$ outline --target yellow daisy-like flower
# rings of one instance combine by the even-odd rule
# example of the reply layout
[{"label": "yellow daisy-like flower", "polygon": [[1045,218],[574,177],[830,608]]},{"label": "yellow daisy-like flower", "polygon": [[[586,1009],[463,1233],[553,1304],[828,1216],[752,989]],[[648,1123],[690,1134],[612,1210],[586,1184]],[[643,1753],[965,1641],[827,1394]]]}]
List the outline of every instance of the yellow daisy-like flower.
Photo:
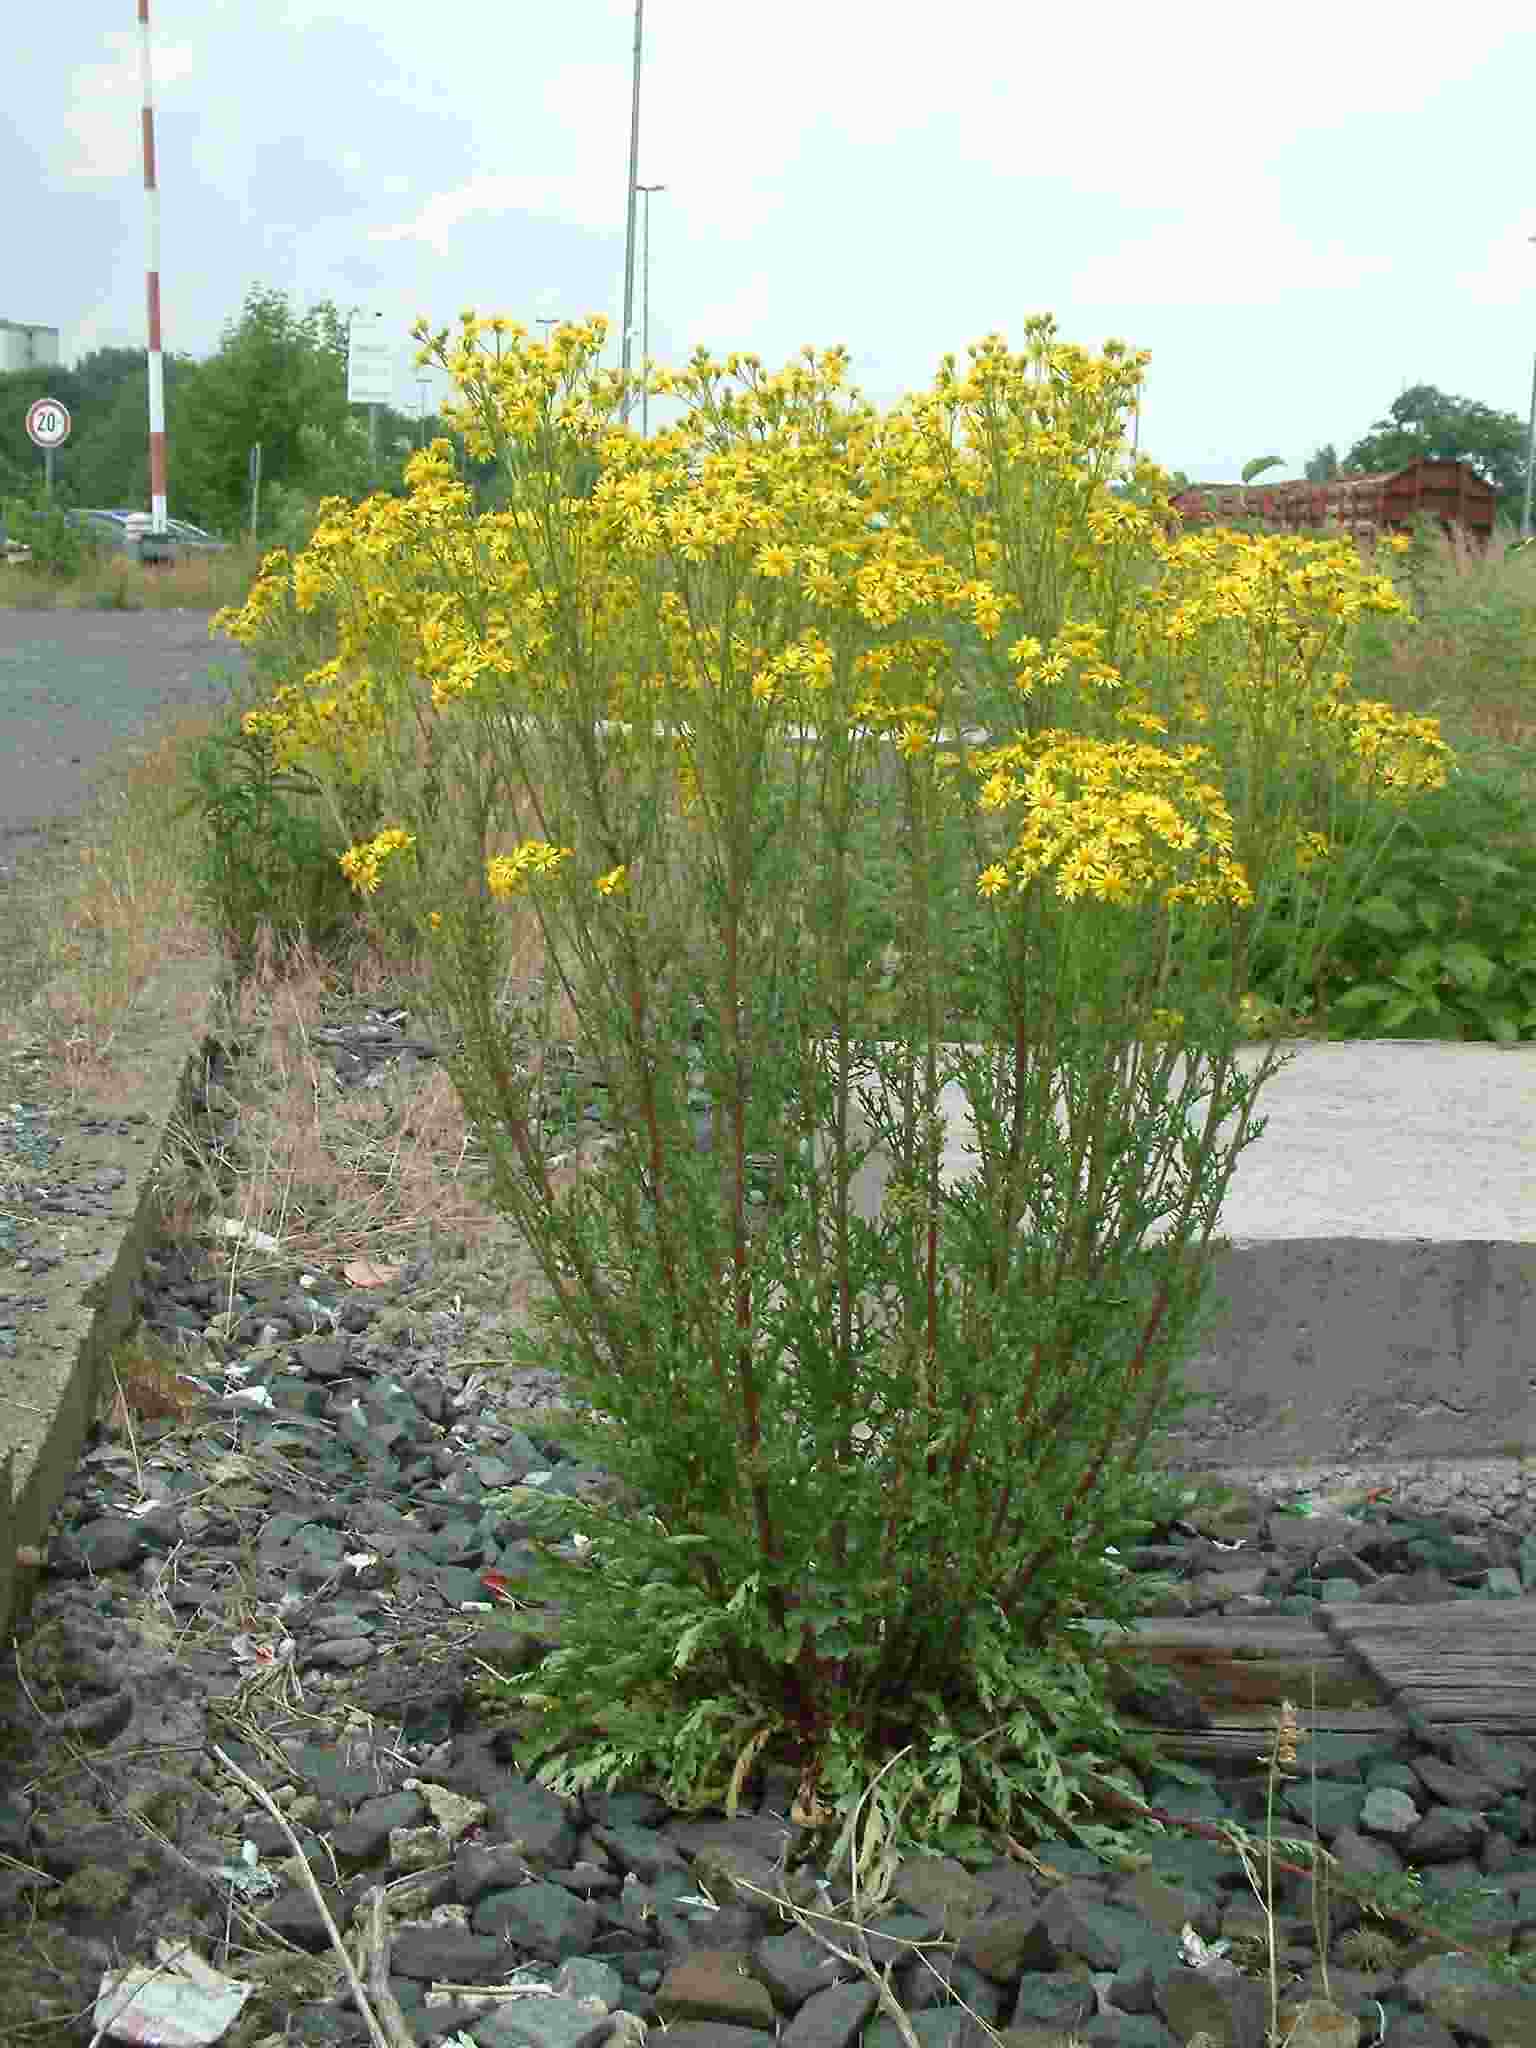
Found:
[{"label": "yellow daisy-like flower", "polygon": [[629,871],[627,865],[621,864],[596,879],[595,887],[599,893],[605,897],[612,897],[623,893],[628,889]]},{"label": "yellow daisy-like flower", "polygon": [[1007,870],[1001,865],[993,864],[982,871],[977,880],[978,893],[990,900],[1007,892],[1010,882]]},{"label": "yellow daisy-like flower", "polygon": [[509,855],[497,856],[487,863],[486,874],[487,885],[493,897],[505,900],[526,890],[532,881],[552,876],[572,853],[573,849],[557,847],[547,842],[525,841]]},{"label": "yellow daisy-like flower", "polygon": [[361,893],[372,894],[379,888],[382,865],[391,855],[411,849],[416,845],[415,836],[397,828],[390,828],[381,832],[371,840],[352,847],[339,857],[339,864],[353,887]]}]

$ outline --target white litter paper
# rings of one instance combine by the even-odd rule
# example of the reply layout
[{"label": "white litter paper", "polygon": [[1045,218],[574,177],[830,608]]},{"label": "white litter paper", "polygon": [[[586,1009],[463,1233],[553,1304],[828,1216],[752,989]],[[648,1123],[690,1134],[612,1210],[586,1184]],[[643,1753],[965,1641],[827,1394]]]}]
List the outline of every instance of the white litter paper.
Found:
[{"label": "white litter paper", "polygon": [[223,2037],[239,2015],[253,1987],[212,1969],[192,1949],[164,1941],[156,1942],[157,1967],[135,1966],[121,1973],[107,1972],[102,1977],[94,2013],[94,2025],[111,2039],[150,2048],[208,2048]]},{"label": "white litter paper", "polygon": [[1181,1931],[1180,1946],[1183,1960],[1188,1966],[1215,1976],[1237,1975],[1236,1965],[1229,1960],[1227,1954],[1230,1944],[1226,1939],[1207,1944],[1190,1922],[1185,1922]]},{"label": "white litter paper", "polygon": [[277,1252],[280,1248],[279,1239],[238,1219],[222,1218],[219,1227],[222,1235],[227,1239],[244,1244],[253,1249],[268,1253]]}]

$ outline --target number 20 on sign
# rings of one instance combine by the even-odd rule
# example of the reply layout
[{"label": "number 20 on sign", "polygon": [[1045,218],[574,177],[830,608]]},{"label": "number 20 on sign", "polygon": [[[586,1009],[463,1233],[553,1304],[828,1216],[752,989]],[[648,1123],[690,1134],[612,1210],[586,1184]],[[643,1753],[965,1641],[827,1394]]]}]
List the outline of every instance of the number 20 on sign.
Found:
[{"label": "number 20 on sign", "polygon": [[70,413],[64,405],[55,399],[45,397],[34,401],[28,410],[26,418],[27,431],[34,444],[46,450],[58,447],[69,437],[72,423]]},{"label": "number 20 on sign", "polygon": [[56,399],[45,397],[36,400],[29,406],[26,417],[26,426],[29,437],[44,452],[45,490],[51,497],[53,485],[54,452],[69,436],[72,423],[68,409]]}]

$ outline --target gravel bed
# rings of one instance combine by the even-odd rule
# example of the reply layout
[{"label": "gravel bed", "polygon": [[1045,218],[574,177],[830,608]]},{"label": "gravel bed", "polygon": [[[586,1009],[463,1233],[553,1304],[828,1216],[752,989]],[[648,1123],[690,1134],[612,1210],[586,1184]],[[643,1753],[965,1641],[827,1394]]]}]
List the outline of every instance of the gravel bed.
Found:
[{"label": "gravel bed", "polygon": [[[758,1774],[737,1817],[674,1815],[642,1787],[566,1802],[520,1772],[516,1735],[485,1720],[472,1691],[483,1660],[524,1668],[554,1637],[545,1614],[492,1599],[528,1571],[530,1498],[610,1496],[614,1482],[561,1442],[561,1388],[553,1375],[486,1364],[507,1350],[507,1312],[465,1300],[461,1267],[427,1246],[366,1286],[283,1263],[231,1277],[215,1247],[164,1241],[145,1271],[144,1324],[186,1354],[160,1420],[96,1436],[57,1515],[37,1596],[0,1688],[0,2041],[91,2042],[103,1972],[154,1960],[156,1939],[179,1938],[253,1992],[221,2038],[239,2048],[369,2040],[282,1828],[212,1752],[217,1745],[283,1812],[339,1926],[367,1935],[371,1892],[386,1888],[390,1987],[413,2040],[495,2048],[630,2048],[643,2026],[666,2022],[669,2048],[900,2048],[873,1988],[794,1921],[842,1897],[790,1816],[795,1784],[776,1768]],[[1266,1777],[1257,1764],[1143,1781],[1146,1801],[1169,1818],[1132,1871],[1062,1842],[971,1869],[930,1856],[907,1859],[874,1912],[869,1943],[927,2048],[981,2048],[973,2013],[1017,2047],[1260,2048],[1267,2019],[1261,1916],[1235,1855],[1171,1822],[1263,1824]],[[1164,1580],[1163,1612],[1236,1619],[1337,1601],[1498,1600],[1536,1587],[1536,1543],[1523,1498],[1433,1513],[1364,1500],[1315,1515],[1252,1492],[1164,1531],[1123,1563]],[[1347,1872],[1420,1872],[1427,1916],[1437,1895],[1477,1887],[1480,1930],[1518,1953],[1536,1948],[1536,1743],[1421,1728],[1416,1734],[1319,1737],[1280,1794],[1277,1833],[1320,1836]],[[1316,2011],[1294,2031],[1293,2048],[1383,2040],[1393,2048],[1533,2048],[1536,1991],[1334,1897],[1326,1989],[1357,2030],[1329,2031]],[[1282,2000],[1294,2008],[1325,1993],[1305,1881],[1277,1879]],[[360,1078],[390,1054],[377,1016],[335,1041]],[[1199,1726],[1201,1703],[1177,1691],[1142,1702],[1171,1726]]]}]

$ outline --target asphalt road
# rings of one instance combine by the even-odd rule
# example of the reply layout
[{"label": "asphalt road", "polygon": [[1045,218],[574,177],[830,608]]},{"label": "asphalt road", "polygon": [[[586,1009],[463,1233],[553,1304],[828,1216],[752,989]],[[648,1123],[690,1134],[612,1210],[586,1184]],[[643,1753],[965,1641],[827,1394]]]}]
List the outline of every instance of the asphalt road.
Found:
[{"label": "asphalt road", "polygon": [[229,641],[211,642],[206,613],[185,611],[0,610],[0,884],[13,872],[16,861],[87,807],[97,775],[131,744],[151,739],[179,712],[220,702],[241,658]]}]

